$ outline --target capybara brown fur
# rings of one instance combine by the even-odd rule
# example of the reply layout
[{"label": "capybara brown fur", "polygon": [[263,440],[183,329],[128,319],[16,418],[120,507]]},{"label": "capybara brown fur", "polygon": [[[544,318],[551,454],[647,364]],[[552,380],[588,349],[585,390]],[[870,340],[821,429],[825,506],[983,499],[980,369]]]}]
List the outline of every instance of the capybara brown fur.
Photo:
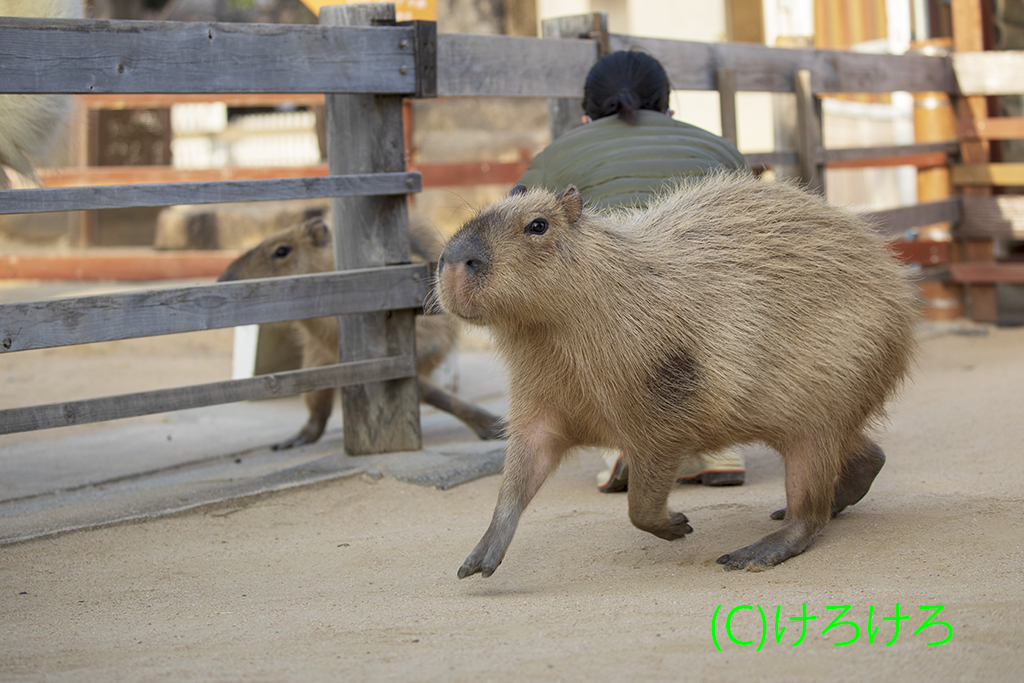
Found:
[{"label": "capybara brown fur", "polygon": [[[322,219],[317,217],[273,235],[234,261],[218,279],[224,281],[325,272],[332,270],[334,261],[330,231]],[[440,366],[453,350],[457,336],[449,316],[441,314],[416,316],[416,352],[420,400],[452,414],[466,424],[482,439],[493,439],[502,436],[503,424],[502,419],[450,393],[430,380],[430,375]],[[294,322],[302,347],[302,367],[315,367],[337,363],[339,358],[337,318],[333,317],[319,317]],[[275,451],[316,442],[322,435],[333,407],[336,388],[305,392],[304,397],[309,413],[308,421],[295,436],[274,446]],[[424,228],[410,231],[410,243],[414,263],[434,262],[440,246]]]},{"label": "capybara brown fur", "polygon": [[871,228],[853,214],[788,184],[721,173],[683,184],[647,209],[591,214],[574,186],[557,194],[515,186],[508,196],[468,221],[447,243],[438,265],[438,297],[444,309],[466,322],[488,326],[509,374],[508,452],[498,500],[489,528],[458,573],[492,575],[504,557],[524,509],[570,447],[580,446],[618,447],[629,460],[628,516],[637,527],[670,541],[692,532],[685,515],[667,509],[667,498],[682,464],[700,452],[762,441],[784,456],[786,501],[783,527],[759,541],[717,559],[728,569],[766,569],[802,552],[831,517],[863,497],[885,460],[882,451],[864,432],[883,415],[884,404],[906,377],[915,351],[916,295],[911,282]]}]

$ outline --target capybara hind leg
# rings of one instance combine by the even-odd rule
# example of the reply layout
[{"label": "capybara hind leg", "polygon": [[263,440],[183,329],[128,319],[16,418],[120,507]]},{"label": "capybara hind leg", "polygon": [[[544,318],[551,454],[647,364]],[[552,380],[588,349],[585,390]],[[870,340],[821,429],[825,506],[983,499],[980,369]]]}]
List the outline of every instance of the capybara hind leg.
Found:
[{"label": "capybara hind leg", "polygon": [[693,531],[685,514],[670,511],[667,506],[669,493],[674,484],[679,467],[678,461],[664,462],[641,462],[630,459],[629,487],[627,491],[630,521],[638,528],[667,540],[675,540]]},{"label": "capybara hind leg", "polygon": [[484,577],[490,577],[502,561],[514,535],[521,515],[548,476],[556,467],[567,447],[564,441],[540,419],[528,429],[511,435],[509,442],[498,500],[489,526],[482,538],[457,572],[460,579],[479,572]]},{"label": "capybara hind leg", "polygon": [[[868,491],[875,478],[885,463],[885,454],[879,446],[864,436],[858,436],[843,466],[842,470],[834,485],[834,493],[830,516],[835,517],[845,508],[858,502]],[[785,519],[786,508],[773,512],[770,518],[778,520]]]},{"label": "capybara hind leg", "polygon": [[309,417],[306,423],[296,435],[285,441],[274,445],[272,450],[283,450],[316,442],[323,433],[333,407],[333,396],[337,389],[324,389],[305,393],[304,397],[309,413]]},{"label": "capybara hind leg", "polygon": [[755,543],[720,557],[717,562],[724,565],[726,569],[747,569],[758,571],[770,568],[803,551],[830,517],[832,496],[838,460],[826,444],[809,439],[803,439],[789,445],[784,452],[785,463],[787,504],[784,528],[766,536]]},{"label": "capybara hind leg", "polygon": [[433,383],[421,375],[418,379],[421,400],[430,405],[453,415],[473,430],[479,438],[487,440],[502,438],[504,431],[504,421],[500,418],[479,407],[461,399]]},{"label": "capybara hind leg", "polygon": [[854,446],[844,464],[840,475],[836,481],[831,513],[833,518],[847,507],[860,501],[868,491],[875,478],[885,463],[885,454],[879,446],[864,436],[856,438]]}]

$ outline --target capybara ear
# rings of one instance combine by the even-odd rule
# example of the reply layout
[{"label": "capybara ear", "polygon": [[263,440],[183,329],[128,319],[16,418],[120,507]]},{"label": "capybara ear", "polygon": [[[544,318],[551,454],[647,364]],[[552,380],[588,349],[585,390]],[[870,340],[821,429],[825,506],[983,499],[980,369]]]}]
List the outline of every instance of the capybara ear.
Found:
[{"label": "capybara ear", "polygon": [[306,231],[310,236],[311,242],[318,247],[327,246],[330,242],[331,236],[330,231],[326,224],[321,217],[316,217],[307,221],[304,226]]},{"label": "capybara ear", "polygon": [[582,196],[574,185],[569,185],[556,196],[566,213],[566,217],[570,223],[574,223],[581,217],[583,206],[583,200]]},{"label": "capybara ear", "polygon": [[522,184],[517,184],[511,188],[508,194],[509,197],[521,195],[527,193],[527,187]]}]

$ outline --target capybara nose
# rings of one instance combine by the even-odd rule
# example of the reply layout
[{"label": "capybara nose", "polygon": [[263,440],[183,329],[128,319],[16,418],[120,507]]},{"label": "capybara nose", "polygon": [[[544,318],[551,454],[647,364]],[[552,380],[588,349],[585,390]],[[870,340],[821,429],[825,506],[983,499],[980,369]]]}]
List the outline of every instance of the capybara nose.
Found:
[{"label": "capybara nose", "polygon": [[466,275],[475,275],[486,267],[487,261],[479,244],[476,240],[460,239],[456,238],[445,247],[438,263],[438,271],[439,275],[446,266],[458,265],[464,267]]}]

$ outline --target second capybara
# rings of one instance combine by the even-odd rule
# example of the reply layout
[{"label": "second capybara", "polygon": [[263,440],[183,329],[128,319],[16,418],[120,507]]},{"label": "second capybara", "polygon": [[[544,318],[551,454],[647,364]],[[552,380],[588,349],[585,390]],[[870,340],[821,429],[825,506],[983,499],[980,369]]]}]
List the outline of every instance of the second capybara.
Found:
[{"label": "second capybara", "polygon": [[918,314],[915,288],[878,235],[859,217],[789,184],[723,174],[685,183],[646,209],[595,214],[584,208],[584,198],[571,186],[558,194],[516,186],[508,196],[468,221],[447,243],[438,266],[438,296],[443,309],[467,322],[487,326],[509,373],[508,451],[498,499],[489,528],[457,574],[490,576],[502,562],[523,511],[570,447],[603,446],[621,449],[630,462],[629,517],[637,527],[670,541],[693,531],[685,515],[668,510],[667,499],[682,464],[699,453],[757,441],[776,449],[784,459],[787,508],[772,516],[784,520],[782,527],[759,541],[717,558],[728,569],[764,570],[802,552],[830,518],[865,495],[886,458],[866,433],[907,375],[916,347],[915,327]]},{"label": "second capybara", "polygon": [[[330,230],[321,218],[316,217],[271,236],[235,260],[220,277],[218,281],[224,281],[325,272],[333,269],[334,260]],[[420,397],[422,401],[452,414],[468,426],[482,439],[500,438],[504,432],[501,418],[450,393],[430,380],[430,376],[453,351],[456,341],[456,333],[448,316],[441,314],[416,316],[416,352]],[[302,367],[314,367],[337,363],[339,355],[337,319],[333,316],[294,321],[302,349]],[[308,421],[295,436],[274,446],[275,451],[316,442],[323,433],[333,407],[336,389],[323,389],[303,394],[309,413]],[[410,232],[410,242],[414,262],[434,262],[439,249],[426,231],[421,229]]]}]

